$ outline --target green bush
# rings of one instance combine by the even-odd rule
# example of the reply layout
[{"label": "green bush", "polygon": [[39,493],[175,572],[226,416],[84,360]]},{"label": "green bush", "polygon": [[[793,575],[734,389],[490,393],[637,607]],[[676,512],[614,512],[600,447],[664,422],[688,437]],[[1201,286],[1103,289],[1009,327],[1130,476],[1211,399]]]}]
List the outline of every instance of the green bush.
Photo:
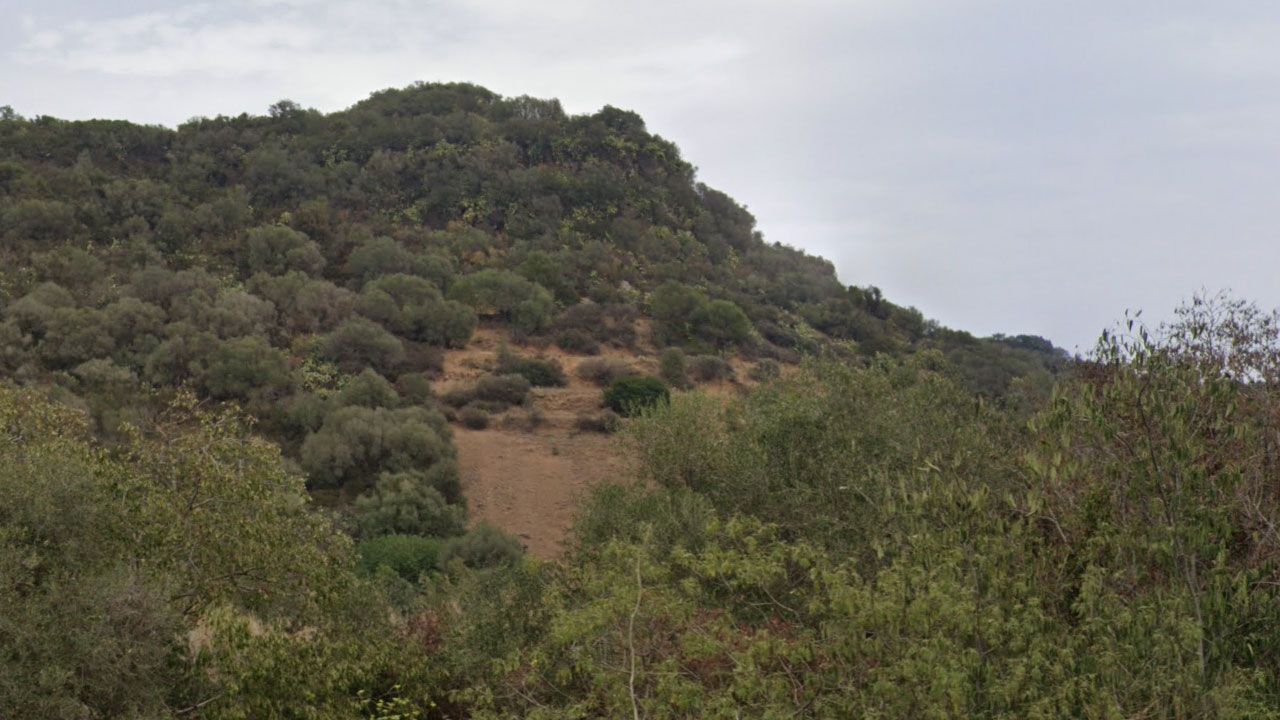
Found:
[{"label": "green bush", "polygon": [[363,318],[354,318],[343,323],[324,339],[321,346],[321,352],[324,357],[337,363],[344,372],[355,373],[369,366],[384,375],[405,361],[405,350],[402,342],[378,324]]},{"label": "green bush", "polygon": [[523,547],[517,539],[495,527],[483,523],[468,531],[465,535],[446,541],[440,550],[438,563],[440,567],[447,568],[450,563],[458,561],[470,568],[476,569],[492,567],[514,563],[523,555]]},{"label": "green bush", "polygon": [[688,372],[686,356],[682,350],[675,347],[664,349],[659,358],[659,376],[672,387],[685,388],[688,382]]},{"label": "green bush", "polygon": [[407,404],[424,405],[429,404],[434,396],[429,378],[421,373],[403,373],[396,380],[395,389]]},{"label": "green bush", "polygon": [[588,355],[595,355],[599,353],[601,348],[600,342],[587,332],[576,328],[559,331],[555,339],[556,345],[567,352]]},{"label": "green bush", "polygon": [[580,378],[602,387],[608,387],[621,378],[633,376],[637,373],[630,363],[619,358],[603,357],[584,360],[578,364],[575,373]]},{"label": "green bush", "polygon": [[508,375],[512,374],[522,376],[534,387],[561,387],[567,384],[567,378],[559,362],[555,360],[522,357],[504,348],[499,354],[497,370],[500,374]]},{"label": "green bush", "polygon": [[525,377],[515,374],[485,376],[477,382],[474,389],[474,394],[477,399],[503,403],[510,405],[519,405],[525,401],[531,388],[531,384]]},{"label": "green bush", "polygon": [[438,479],[420,471],[382,473],[370,491],[355,500],[355,520],[361,536],[367,538],[400,534],[444,537],[461,534],[465,529],[465,511],[461,505],[450,504],[433,483]]},{"label": "green bush", "polygon": [[465,427],[475,430],[481,430],[485,429],[489,426],[490,418],[490,413],[475,404],[469,404],[459,410],[457,416],[459,420]]},{"label": "green bush", "polygon": [[718,355],[700,355],[689,358],[689,374],[697,382],[712,382],[726,380],[732,380],[735,376],[735,372],[728,361]]},{"label": "green bush", "polygon": [[448,293],[450,299],[467,304],[482,315],[498,316],[508,320],[518,332],[529,334],[541,332],[549,326],[555,306],[554,299],[546,289],[514,273],[503,270],[487,269],[458,279]]},{"label": "green bush", "polygon": [[658,378],[637,376],[617,380],[604,394],[604,405],[625,418],[669,401],[670,394],[666,386]]},{"label": "green bush", "polygon": [[358,557],[358,566],[364,575],[371,576],[381,567],[388,568],[406,580],[415,582],[423,575],[430,572],[436,568],[442,556],[442,547],[445,543],[438,539],[411,535],[401,535],[397,534],[378,537],[359,543],[356,548]]},{"label": "green bush", "polygon": [[386,379],[369,367],[358,374],[347,379],[337,395],[338,406],[358,406],[372,408],[393,408],[399,405],[400,398],[395,389]]},{"label": "green bush", "polygon": [[566,350],[588,354],[596,354],[601,343],[622,348],[634,347],[636,336],[635,326],[640,312],[633,306],[625,304],[584,302],[566,309],[556,318],[553,328],[558,334],[557,338],[564,338],[569,345],[559,343]]},{"label": "green bush", "polygon": [[456,386],[443,391],[440,395],[440,401],[446,405],[455,408],[460,408],[474,401],[477,397],[474,386]]}]

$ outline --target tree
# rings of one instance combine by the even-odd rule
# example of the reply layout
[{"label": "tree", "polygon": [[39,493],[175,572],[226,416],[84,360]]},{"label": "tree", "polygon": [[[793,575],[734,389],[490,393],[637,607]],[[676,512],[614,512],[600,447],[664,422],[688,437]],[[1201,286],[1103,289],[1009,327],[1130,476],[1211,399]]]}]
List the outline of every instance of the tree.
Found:
[{"label": "tree", "polygon": [[629,377],[616,380],[604,393],[603,401],[605,405],[620,415],[626,417],[636,415],[669,401],[670,393],[662,381],[651,377]]},{"label": "tree", "polygon": [[404,534],[437,537],[446,537],[462,534],[465,530],[465,511],[461,506],[449,504],[435,485],[439,483],[422,471],[405,471],[394,473],[384,473],[379,476],[374,487],[356,500],[356,520],[362,536],[368,538],[394,534]]},{"label": "tree", "polygon": [[250,274],[262,272],[271,275],[281,275],[292,270],[308,275],[316,275],[322,270],[325,260],[318,246],[303,233],[282,225],[274,225],[250,229],[245,242],[243,264]]},{"label": "tree", "polygon": [[546,289],[508,271],[494,270],[483,270],[457,280],[449,293],[449,298],[469,305],[482,315],[497,316],[508,319],[518,331],[531,334],[543,331],[549,326],[555,306],[554,300]]},{"label": "tree", "polygon": [[343,323],[325,338],[321,346],[322,356],[335,362],[346,372],[353,373],[367,367],[372,368],[380,373],[389,373],[405,360],[405,350],[400,340],[377,324],[362,318],[354,318]]},{"label": "tree", "polygon": [[355,406],[337,409],[328,415],[320,429],[308,436],[301,449],[301,462],[315,487],[330,487],[348,485],[368,485],[383,472],[419,471],[428,473],[433,484],[448,501],[456,501],[458,497],[454,452],[445,420],[437,411],[417,407],[401,409],[369,408]]},{"label": "tree", "polygon": [[281,352],[273,348],[262,337],[249,336],[223,341],[212,354],[202,379],[202,387],[210,396],[218,399],[247,398],[255,392],[271,390],[280,395],[286,392],[290,383],[288,362]]},{"label": "tree", "polygon": [[338,406],[356,406],[372,408],[393,408],[399,405],[400,399],[394,387],[386,379],[370,368],[366,368],[358,374],[349,378],[337,394]]},{"label": "tree", "polygon": [[726,348],[743,343],[750,338],[752,327],[750,321],[744,312],[733,303],[725,300],[713,300],[696,311],[690,320],[697,337],[708,341],[718,348]]}]

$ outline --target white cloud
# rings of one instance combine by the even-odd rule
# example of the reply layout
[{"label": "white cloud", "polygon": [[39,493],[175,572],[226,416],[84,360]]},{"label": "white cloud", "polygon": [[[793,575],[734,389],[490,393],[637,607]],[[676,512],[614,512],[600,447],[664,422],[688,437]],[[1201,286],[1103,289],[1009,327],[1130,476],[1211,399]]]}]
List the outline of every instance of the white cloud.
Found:
[{"label": "white cloud", "polygon": [[69,0],[10,13],[20,20],[0,33],[10,51],[0,62],[0,100],[26,113],[82,117],[106,115],[173,124],[197,114],[257,112],[284,96],[326,110],[340,109],[378,89],[424,80],[467,80],[505,93],[560,97],[571,112],[591,112],[606,103],[638,110],[654,130],[676,141],[708,181],[750,206],[769,236],[834,258],[846,282],[880,284],[890,297],[954,325],[981,332],[1040,332],[1066,344],[1081,344],[1129,305],[1158,310],[1200,286],[1231,285],[1280,306],[1271,270],[1279,259],[1280,216],[1271,198],[1280,170],[1271,160],[1280,141],[1279,8],[1238,0],[1215,3],[1111,2],[865,0],[738,1],[460,0],[232,0],[164,5],[148,0],[80,4]]}]

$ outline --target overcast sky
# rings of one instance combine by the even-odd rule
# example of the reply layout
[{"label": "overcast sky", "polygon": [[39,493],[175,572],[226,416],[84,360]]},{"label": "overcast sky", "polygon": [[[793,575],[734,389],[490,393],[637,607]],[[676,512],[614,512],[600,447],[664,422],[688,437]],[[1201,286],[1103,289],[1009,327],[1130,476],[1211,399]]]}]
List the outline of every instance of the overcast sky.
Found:
[{"label": "overcast sky", "polygon": [[282,97],[326,111],[342,109],[378,89],[425,81],[472,81],[505,95],[559,97],[570,112],[592,112],[606,103],[640,112],[652,130],[676,142],[706,182],[750,207],[766,237],[831,258],[845,283],[879,285],[892,301],[915,306],[942,323],[973,332],[1039,333],[1070,349],[1090,347],[1097,332],[1134,307],[1160,317],[1195,290],[1229,288],[1270,308],[1280,305],[1280,5],[1268,1],[984,0],[703,1],[542,0],[538,2],[438,0],[215,0],[0,1],[0,101],[27,116],[105,117],[174,125],[196,115],[260,113]]}]

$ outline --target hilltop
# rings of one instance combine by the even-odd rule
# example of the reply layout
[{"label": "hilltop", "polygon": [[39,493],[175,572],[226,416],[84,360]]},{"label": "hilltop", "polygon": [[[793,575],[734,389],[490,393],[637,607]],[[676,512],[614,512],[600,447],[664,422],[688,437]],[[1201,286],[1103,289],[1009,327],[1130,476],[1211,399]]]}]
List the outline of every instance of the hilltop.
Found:
[{"label": "hilltop", "polygon": [[[873,286],[844,286],[828,261],[762,238],[750,213],[727,195],[701,184],[674,144],[648,132],[637,113],[607,107],[592,115],[569,116],[554,99],[510,98],[467,84],[420,85],[376,93],[345,111],[325,114],[282,100],[262,116],[196,118],[174,129],[111,121],[74,122],[3,113],[0,135],[0,372],[22,384],[53,388],[60,399],[88,410],[100,435],[111,439],[127,424],[142,426],[177,386],[245,409],[305,475],[318,500],[346,508],[359,496],[379,496],[378,481],[427,485],[440,508],[463,500],[448,421],[479,425],[512,405],[533,408],[529,431],[541,422],[539,403],[528,399],[528,385],[564,384],[543,354],[584,357],[607,353],[617,362],[591,364],[602,384],[641,368],[659,375],[658,355],[668,347],[666,381],[678,387],[771,375],[807,356],[830,355],[851,363],[936,350],[972,390],[996,398],[1045,390],[1066,356],[1040,337],[978,338],[931,324],[917,310],[894,305]],[[525,386],[435,399],[456,385],[445,371],[446,353],[466,348],[481,324],[529,361],[485,374],[526,376]],[[460,532],[458,521],[424,523],[435,533]],[[575,405],[581,425],[592,425],[590,399]],[[564,437],[545,444],[559,452]]]}]

